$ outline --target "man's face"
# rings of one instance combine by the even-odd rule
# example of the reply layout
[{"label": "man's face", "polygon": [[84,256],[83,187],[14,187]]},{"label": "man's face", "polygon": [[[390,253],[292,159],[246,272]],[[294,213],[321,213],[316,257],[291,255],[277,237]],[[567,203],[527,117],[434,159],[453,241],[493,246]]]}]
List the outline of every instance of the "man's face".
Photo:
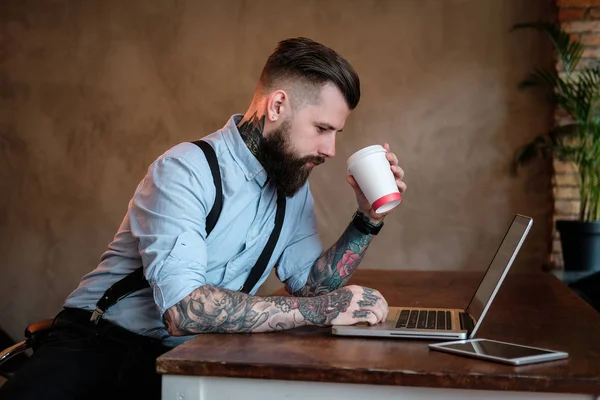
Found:
[{"label": "man's face", "polygon": [[269,177],[283,194],[290,197],[299,191],[306,182],[313,167],[324,162],[326,158],[335,156],[335,141],[337,132],[341,131],[350,112],[343,96],[334,85],[326,85],[322,89],[315,103],[306,105],[292,114],[285,117],[281,123],[263,138],[261,153],[261,163],[264,167]]}]

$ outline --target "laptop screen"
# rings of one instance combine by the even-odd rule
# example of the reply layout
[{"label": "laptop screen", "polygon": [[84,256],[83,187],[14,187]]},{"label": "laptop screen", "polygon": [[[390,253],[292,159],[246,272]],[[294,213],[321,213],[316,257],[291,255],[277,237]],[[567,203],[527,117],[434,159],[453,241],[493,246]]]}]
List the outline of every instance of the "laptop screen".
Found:
[{"label": "laptop screen", "polygon": [[[532,223],[532,219],[521,215],[516,215],[488,268],[479,286],[469,304],[466,310],[475,321],[478,326],[495,295],[500,285],[518,252]],[[477,325],[472,333],[474,334],[478,327]]]}]

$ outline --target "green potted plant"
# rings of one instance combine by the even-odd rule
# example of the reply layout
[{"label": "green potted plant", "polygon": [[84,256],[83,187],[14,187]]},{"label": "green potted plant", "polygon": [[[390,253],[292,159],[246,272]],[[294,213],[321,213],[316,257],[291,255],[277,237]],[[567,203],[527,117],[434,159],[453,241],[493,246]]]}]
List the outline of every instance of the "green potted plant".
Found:
[{"label": "green potted plant", "polygon": [[558,25],[546,22],[516,24],[512,30],[533,29],[546,35],[552,43],[562,70],[537,68],[520,84],[520,88],[538,88],[545,92],[557,109],[568,116],[563,123],[557,124],[544,134],[537,137],[516,151],[513,163],[513,173],[521,166],[541,157],[549,158],[572,163],[577,171],[580,205],[578,218],[574,220],[557,220],[557,229],[560,235],[564,261],[566,270],[583,270],[600,269],[600,67],[596,66],[577,68],[583,52],[583,46],[578,39],[573,38]]}]

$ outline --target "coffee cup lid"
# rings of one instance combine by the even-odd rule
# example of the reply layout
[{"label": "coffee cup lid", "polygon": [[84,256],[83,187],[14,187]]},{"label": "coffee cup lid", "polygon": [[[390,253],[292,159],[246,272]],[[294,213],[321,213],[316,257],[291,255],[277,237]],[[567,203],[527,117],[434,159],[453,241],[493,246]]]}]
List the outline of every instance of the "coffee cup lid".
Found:
[{"label": "coffee cup lid", "polygon": [[379,145],[371,145],[359,150],[350,156],[347,161],[347,165],[348,167],[354,162],[357,160],[372,154],[375,153],[382,152],[386,152],[385,148],[383,146]]}]

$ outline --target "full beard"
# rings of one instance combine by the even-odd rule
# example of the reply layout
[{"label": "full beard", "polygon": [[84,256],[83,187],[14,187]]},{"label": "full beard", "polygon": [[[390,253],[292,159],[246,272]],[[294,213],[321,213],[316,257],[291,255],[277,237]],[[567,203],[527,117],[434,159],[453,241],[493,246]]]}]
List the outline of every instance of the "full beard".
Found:
[{"label": "full beard", "polygon": [[[259,161],[265,169],[268,177],[274,184],[279,192],[287,197],[291,197],[297,193],[306,183],[313,167],[324,162],[324,157],[314,156],[298,157],[293,150],[289,139],[291,127],[291,121],[288,119],[269,135],[261,140],[259,155]],[[312,162],[312,166],[307,164]]]}]

